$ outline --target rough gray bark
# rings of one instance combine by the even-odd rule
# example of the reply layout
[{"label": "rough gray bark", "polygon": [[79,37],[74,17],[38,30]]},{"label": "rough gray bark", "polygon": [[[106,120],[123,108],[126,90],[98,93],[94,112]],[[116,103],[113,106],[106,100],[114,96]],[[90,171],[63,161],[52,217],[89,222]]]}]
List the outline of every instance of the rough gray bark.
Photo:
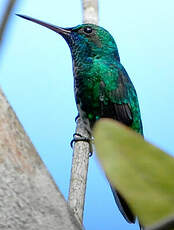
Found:
[{"label": "rough gray bark", "polygon": [[25,133],[15,114],[0,90],[0,229],[3,230],[50,230],[80,230],[82,228],[77,221],[72,212],[47,171],[46,168],[38,155],[31,142]]},{"label": "rough gray bark", "polygon": [[[79,141],[74,144],[73,158],[72,162],[71,177],[69,195],[68,202],[69,200],[69,205],[72,209],[77,220],[81,223],[83,222],[83,215],[85,198],[86,186],[88,169],[89,155],[89,144],[86,142]],[[81,119],[77,119],[77,124],[76,133],[80,133],[82,136],[89,137],[88,133],[87,132],[84,128],[83,123]]]},{"label": "rough gray bark", "polygon": [[[73,159],[72,161],[71,178],[69,193],[69,205],[72,209],[78,221],[81,223],[83,222],[83,214],[85,199],[86,186],[88,169],[89,153],[89,145],[87,142],[79,141],[74,144]],[[97,24],[98,22],[98,1],[96,0],[82,0],[83,12],[83,23],[93,23]],[[80,135],[90,138],[88,133],[87,132],[84,128],[83,123],[80,119],[77,120],[77,124],[76,133],[82,134]]]}]

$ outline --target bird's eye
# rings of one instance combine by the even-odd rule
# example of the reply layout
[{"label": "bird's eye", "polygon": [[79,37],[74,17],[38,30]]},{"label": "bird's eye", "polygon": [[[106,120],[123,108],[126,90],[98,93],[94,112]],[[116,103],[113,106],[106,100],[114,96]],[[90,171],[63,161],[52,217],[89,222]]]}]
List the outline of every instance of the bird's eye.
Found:
[{"label": "bird's eye", "polygon": [[88,26],[84,28],[84,32],[89,34],[90,33],[92,32],[92,28]]}]

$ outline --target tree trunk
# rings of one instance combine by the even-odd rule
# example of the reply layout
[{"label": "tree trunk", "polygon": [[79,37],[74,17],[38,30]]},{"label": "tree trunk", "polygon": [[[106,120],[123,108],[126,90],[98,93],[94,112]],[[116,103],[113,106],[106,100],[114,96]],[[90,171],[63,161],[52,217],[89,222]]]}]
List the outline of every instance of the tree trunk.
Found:
[{"label": "tree trunk", "polygon": [[51,177],[48,173],[44,165],[33,146],[30,140],[24,131],[15,114],[3,95],[0,89],[0,176],[0,229],[3,230],[42,230],[78,230],[82,229],[67,204]]}]

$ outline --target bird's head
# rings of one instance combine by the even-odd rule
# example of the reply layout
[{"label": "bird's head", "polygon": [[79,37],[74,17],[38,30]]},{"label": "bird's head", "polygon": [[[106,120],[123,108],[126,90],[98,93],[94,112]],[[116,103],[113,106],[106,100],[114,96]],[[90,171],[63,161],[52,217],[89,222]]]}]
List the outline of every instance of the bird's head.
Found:
[{"label": "bird's head", "polygon": [[68,28],[64,28],[58,27],[30,17],[18,14],[17,15],[23,18],[31,21],[41,25],[50,29],[61,35],[66,41],[69,46],[72,53],[73,58],[75,58],[75,56],[82,57],[82,58],[86,56],[86,57],[97,58],[107,57],[116,58],[119,62],[119,56],[116,44],[113,38],[109,32],[103,28],[93,24],[82,24],[75,27]]}]

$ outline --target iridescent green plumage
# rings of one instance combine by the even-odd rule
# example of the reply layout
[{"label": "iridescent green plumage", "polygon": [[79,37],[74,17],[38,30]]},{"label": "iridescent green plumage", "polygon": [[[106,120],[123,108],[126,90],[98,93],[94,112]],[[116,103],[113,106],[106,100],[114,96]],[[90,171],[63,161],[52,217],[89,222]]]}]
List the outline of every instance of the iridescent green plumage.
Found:
[{"label": "iridescent green plumage", "polygon": [[[85,24],[72,29],[72,39],[75,45],[70,47],[72,52],[75,81],[75,94],[77,103],[81,107],[77,107],[86,113],[81,116],[85,119],[89,119],[90,126],[92,128],[96,120],[102,117],[108,117],[119,121],[129,126],[137,132],[143,134],[137,95],[133,85],[127,73],[122,65],[121,65],[117,47],[115,42],[111,35],[104,29],[95,25]],[[85,33],[83,28],[92,28],[92,33]]]},{"label": "iridescent green plumage", "polygon": [[[23,18],[32,21],[48,28],[60,34],[65,39],[69,46],[71,51],[73,64],[75,96],[79,115],[82,119],[87,130],[91,135],[91,130],[96,121],[101,118],[111,118],[119,121],[128,126],[143,136],[143,130],[137,96],[135,89],[126,71],[120,62],[117,46],[113,38],[110,33],[101,27],[91,24],[84,24],[70,28],[61,28],[27,16],[17,15]],[[131,223],[135,223],[135,217],[120,193],[111,185],[115,200],[120,210],[127,221]]]}]

